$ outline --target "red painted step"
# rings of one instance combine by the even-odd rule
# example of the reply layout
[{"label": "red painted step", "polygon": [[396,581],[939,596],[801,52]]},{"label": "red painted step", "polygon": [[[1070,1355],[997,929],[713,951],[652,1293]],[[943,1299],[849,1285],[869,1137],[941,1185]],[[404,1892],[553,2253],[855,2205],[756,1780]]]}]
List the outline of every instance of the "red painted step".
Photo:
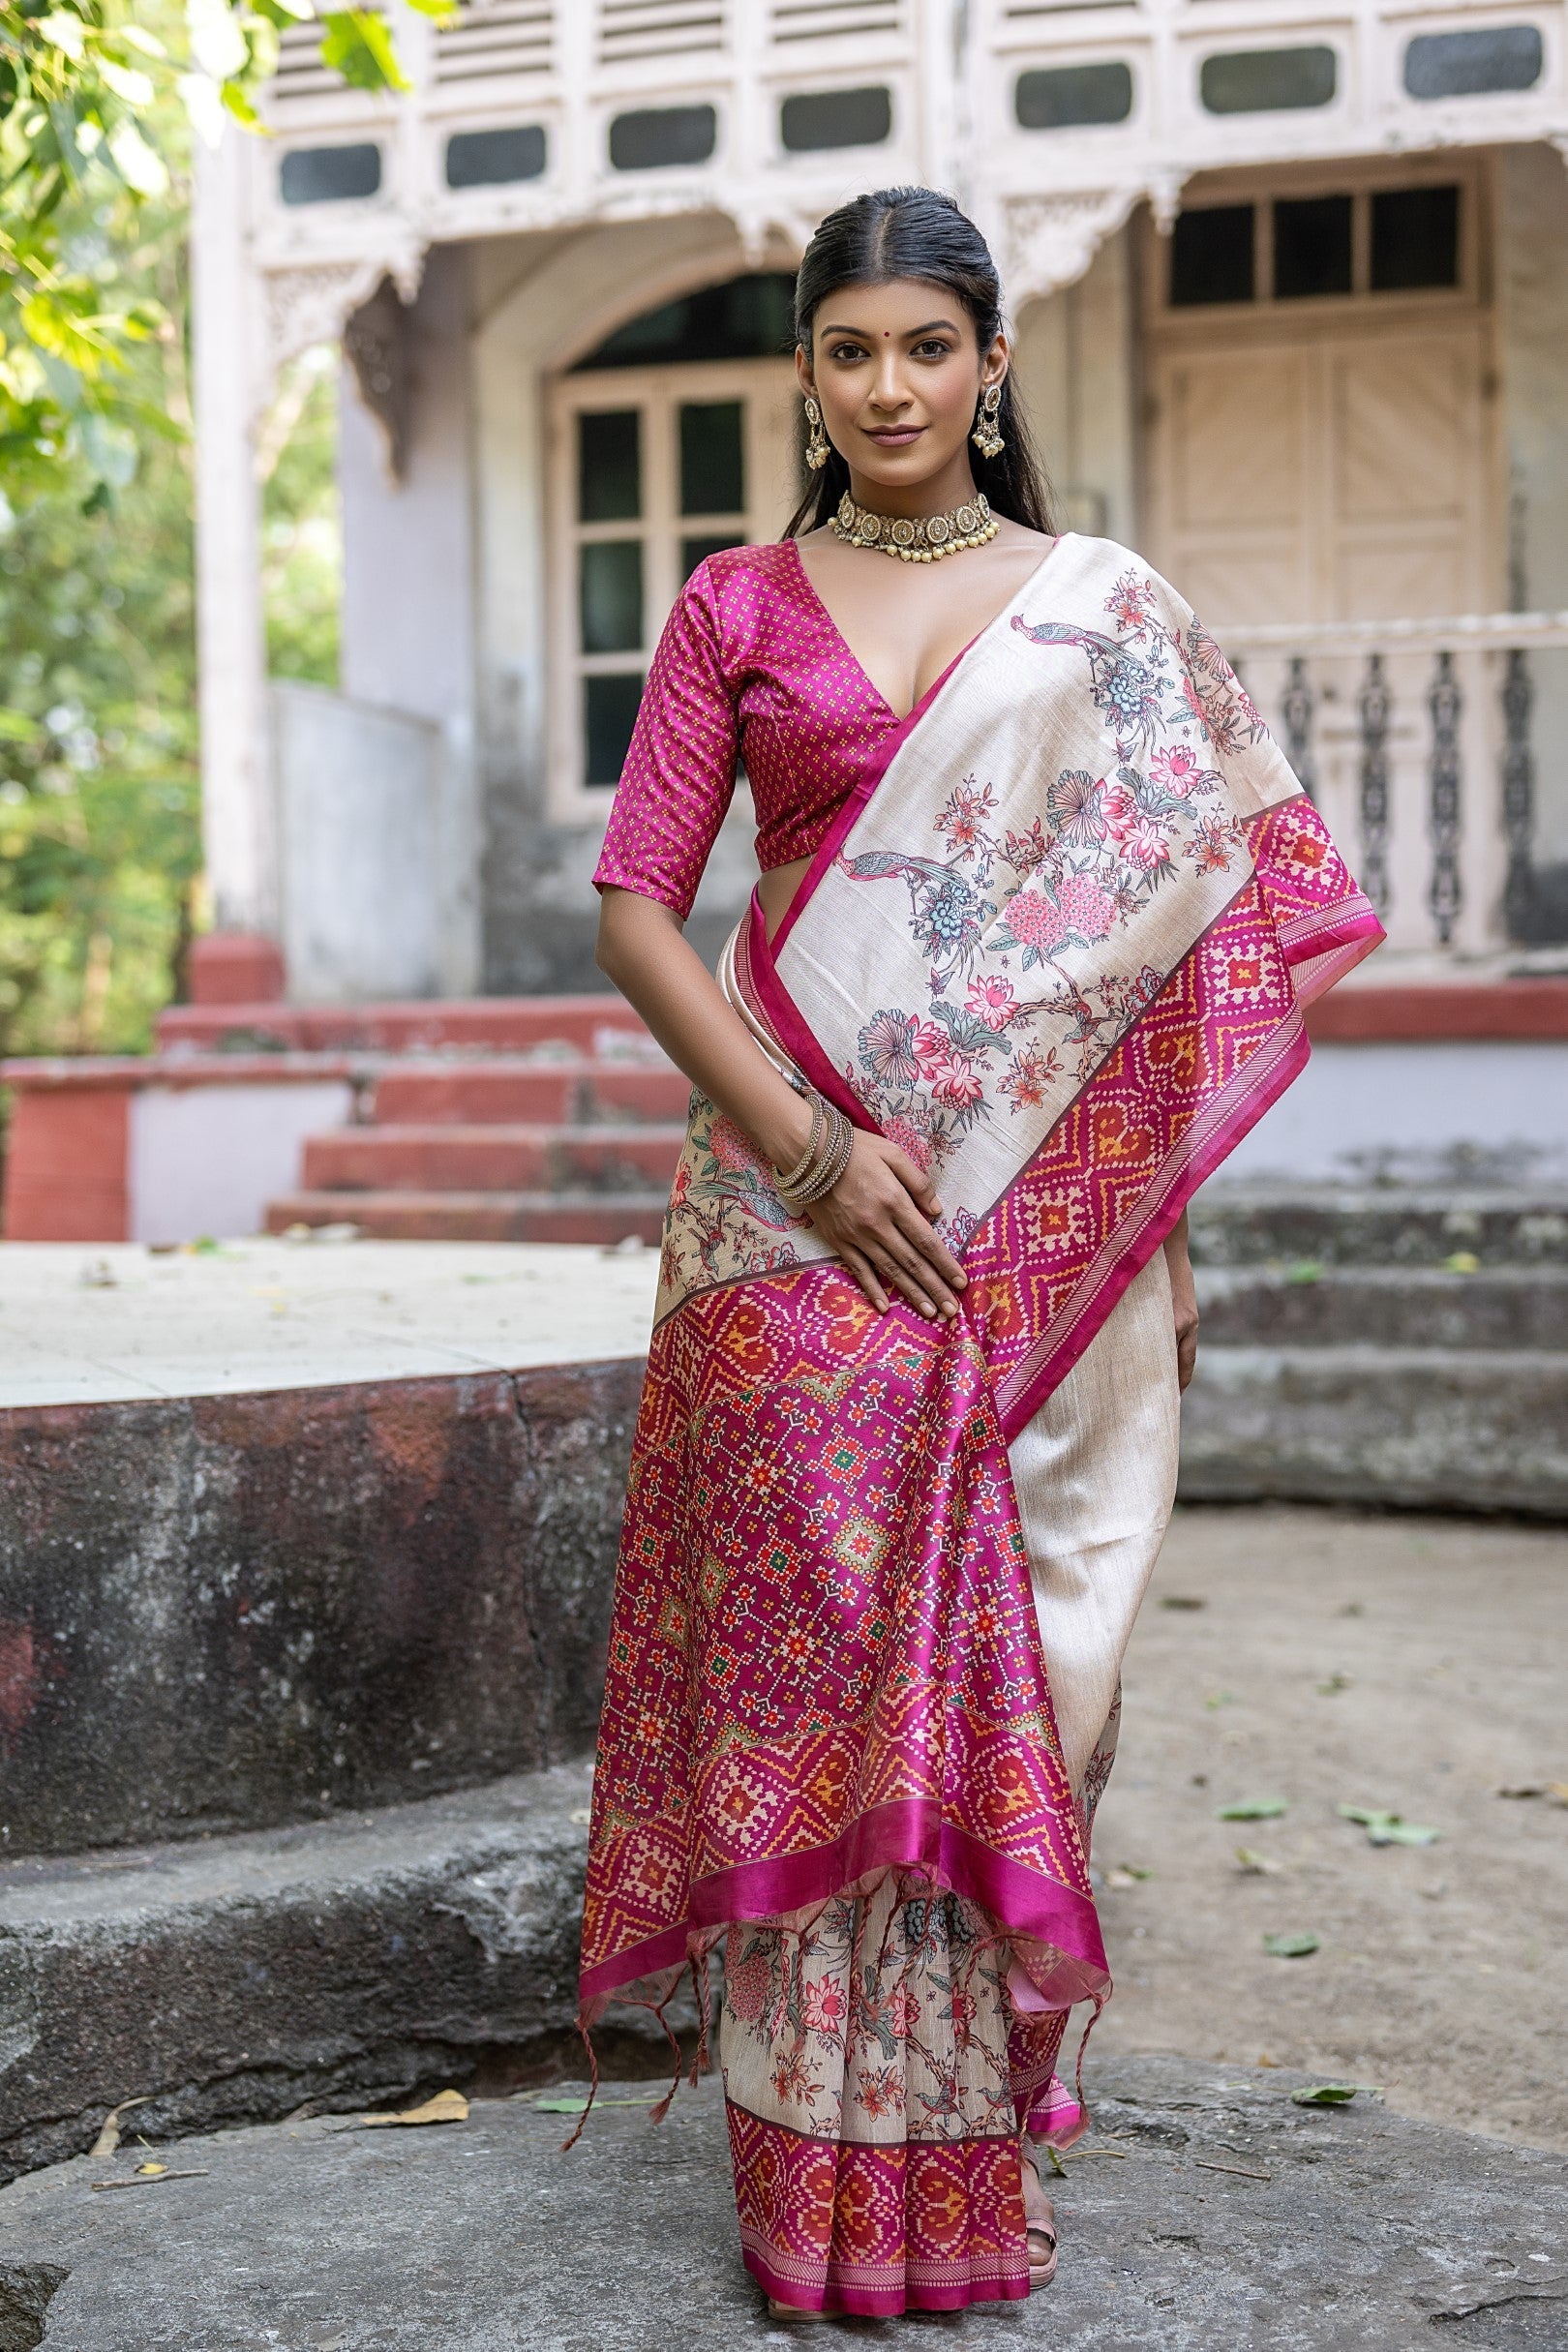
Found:
[{"label": "red painted step", "polygon": [[305,1146],[302,1186],[305,1191],[458,1192],[590,1191],[609,1193],[647,1191],[671,1183],[684,1137],[684,1129],[674,1125],[551,1127],[543,1125],[429,1125],[349,1128],[309,1140]]},{"label": "red painted step", "polygon": [[618,995],[444,1000],[319,1007],[269,1003],[172,1007],[160,1017],[158,1033],[162,1049],[181,1046],[231,1050],[244,1043],[271,1050],[524,1054],[554,1048],[577,1056],[629,1060],[634,1066],[669,1068],[637,1014]]},{"label": "red painted step", "polygon": [[271,1203],[267,1215],[267,1230],[278,1234],[294,1225],[354,1224],[368,1237],[375,1239],[598,1244],[609,1248],[634,1238],[655,1248],[661,1239],[666,1203],[665,1191],[617,1194],[529,1192],[526,1191],[425,1192],[410,1191],[372,1192],[303,1191]]},{"label": "red painted step", "polygon": [[387,1069],[377,1085],[371,1116],[375,1125],[540,1125],[622,1124],[631,1122],[677,1123],[685,1120],[690,1083],[675,1069],[640,1069],[604,1061],[577,1060],[552,1065],[506,1057],[480,1060],[407,1063]]}]

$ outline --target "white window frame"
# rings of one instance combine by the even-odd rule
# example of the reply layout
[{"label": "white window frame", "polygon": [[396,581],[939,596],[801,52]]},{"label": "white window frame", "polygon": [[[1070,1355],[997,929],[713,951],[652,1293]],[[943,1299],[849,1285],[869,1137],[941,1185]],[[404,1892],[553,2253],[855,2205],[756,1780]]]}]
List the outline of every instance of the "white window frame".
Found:
[{"label": "white window frame", "polygon": [[[1254,322],[1258,337],[1296,333],[1303,320],[1388,320],[1486,309],[1490,300],[1490,257],[1493,214],[1493,180],[1486,156],[1458,150],[1375,158],[1322,159],[1230,173],[1207,172],[1194,175],[1182,190],[1183,209],[1197,210],[1227,203],[1254,205],[1255,284],[1269,287],[1249,302],[1174,306],[1168,300],[1168,249],[1146,213],[1141,229],[1145,329],[1166,338],[1188,331],[1196,339],[1208,336],[1217,320]],[[1453,184],[1461,188],[1458,283],[1452,286],[1372,291],[1370,285],[1371,198],[1380,191]],[[1273,293],[1268,226],[1272,202],[1332,194],[1352,196],[1353,290],[1345,294],[1280,298]]]},{"label": "white window frame", "polygon": [[[587,785],[581,681],[588,675],[645,671],[682,582],[679,548],[682,538],[730,534],[753,544],[777,538],[794,504],[797,461],[794,411],[799,407],[793,367],[788,359],[759,359],[590,371],[558,377],[550,391],[549,475],[548,815],[563,824],[607,823],[614,788]],[[644,542],[644,645],[640,654],[586,654],[579,647],[578,549],[586,542],[632,537]],[[684,403],[741,400],[745,509],[732,515],[679,515],[678,410]],[[585,525],[577,517],[577,418],[585,411],[630,408],[642,413],[642,517]]]}]

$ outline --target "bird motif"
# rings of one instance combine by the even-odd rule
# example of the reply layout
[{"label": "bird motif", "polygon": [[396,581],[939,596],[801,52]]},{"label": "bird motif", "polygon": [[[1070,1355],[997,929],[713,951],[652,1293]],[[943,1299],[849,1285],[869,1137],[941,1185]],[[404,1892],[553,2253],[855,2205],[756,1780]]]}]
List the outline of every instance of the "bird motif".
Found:
[{"label": "bird motif", "polygon": [[1125,760],[1134,748],[1149,741],[1161,719],[1165,681],[1161,673],[1112,639],[1089,629],[1055,621],[1030,623],[1015,614],[1011,627],[1037,645],[1070,645],[1081,648],[1088,657],[1092,697],[1097,707],[1105,713],[1115,734],[1119,755]]}]

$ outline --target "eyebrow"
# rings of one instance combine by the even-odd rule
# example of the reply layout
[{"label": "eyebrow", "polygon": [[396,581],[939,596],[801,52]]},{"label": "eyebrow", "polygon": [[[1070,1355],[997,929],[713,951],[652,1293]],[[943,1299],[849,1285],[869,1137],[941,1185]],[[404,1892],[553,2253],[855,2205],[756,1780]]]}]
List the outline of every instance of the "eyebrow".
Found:
[{"label": "eyebrow", "polygon": [[[944,328],[955,333],[960,331],[954,321],[947,318],[938,318],[914,329],[906,331],[906,337],[913,338],[927,334],[938,328]],[[868,331],[850,325],[828,323],[816,330],[824,335],[841,334],[863,340],[869,340]]]}]

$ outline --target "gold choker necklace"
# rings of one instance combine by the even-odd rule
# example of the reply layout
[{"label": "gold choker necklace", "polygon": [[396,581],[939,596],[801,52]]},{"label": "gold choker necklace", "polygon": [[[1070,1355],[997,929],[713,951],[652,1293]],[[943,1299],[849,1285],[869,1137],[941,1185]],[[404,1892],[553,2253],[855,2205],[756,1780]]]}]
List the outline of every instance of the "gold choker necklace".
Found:
[{"label": "gold choker necklace", "polygon": [[908,561],[930,562],[962,550],[983,544],[996,535],[1000,525],[981,493],[948,513],[922,518],[882,516],[857,503],[847,490],[828,527],[834,536],[852,546],[868,547]]}]

